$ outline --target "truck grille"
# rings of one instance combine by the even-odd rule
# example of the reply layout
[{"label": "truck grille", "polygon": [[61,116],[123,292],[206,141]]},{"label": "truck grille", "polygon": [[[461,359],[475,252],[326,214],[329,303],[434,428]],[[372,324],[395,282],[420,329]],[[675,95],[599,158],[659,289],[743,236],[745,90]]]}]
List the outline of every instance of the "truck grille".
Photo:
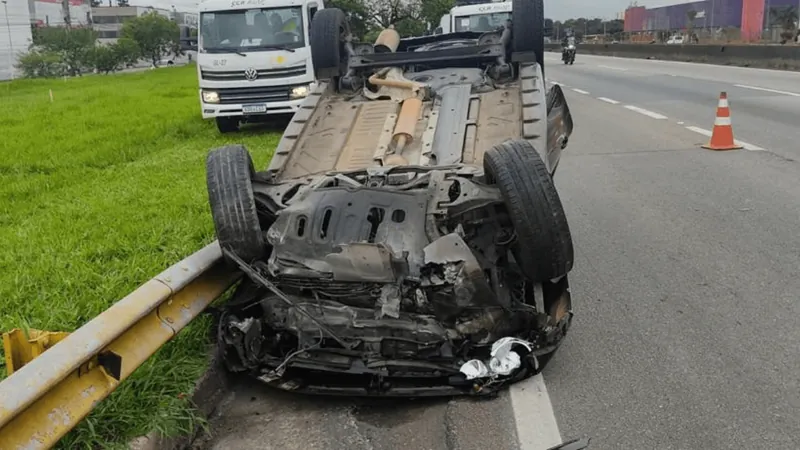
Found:
[{"label": "truck grille", "polygon": [[233,88],[215,89],[218,93],[221,104],[233,104],[262,103],[288,101],[290,91],[293,86],[274,86],[272,87],[259,87]]},{"label": "truck grille", "polygon": [[[257,70],[258,75],[257,79],[270,79],[300,76],[307,74],[305,62],[297,65],[286,67],[271,69],[261,69]],[[201,75],[204,80],[213,81],[246,81],[245,70],[229,71],[212,71],[202,70]]]}]

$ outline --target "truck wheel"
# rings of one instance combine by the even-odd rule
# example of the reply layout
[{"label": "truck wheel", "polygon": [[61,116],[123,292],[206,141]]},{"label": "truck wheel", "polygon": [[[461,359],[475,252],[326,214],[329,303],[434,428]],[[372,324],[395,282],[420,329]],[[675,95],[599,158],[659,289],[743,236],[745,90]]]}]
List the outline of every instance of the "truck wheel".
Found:
[{"label": "truck wheel", "polygon": [[513,0],[512,5],[512,47],[514,52],[533,52],[544,73],[544,11],[543,0]]},{"label": "truck wheel", "polygon": [[234,253],[246,262],[251,262],[262,257],[265,252],[265,244],[257,213],[251,179],[255,172],[250,154],[243,145],[230,145],[210,151],[207,158],[206,168],[208,196],[217,238],[221,247]]},{"label": "truck wheel", "polygon": [[345,73],[347,53],[345,49],[345,38],[350,32],[348,23],[345,14],[339,8],[326,8],[320,10],[315,14],[310,27],[310,42],[313,64],[316,78],[322,80],[339,77]]},{"label": "truck wheel", "polygon": [[219,132],[224,134],[239,131],[240,121],[238,117],[222,116],[224,117],[216,117],[215,119]]},{"label": "truck wheel", "polygon": [[487,151],[484,156],[484,169],[487,182],[498,185],[516,232],[517,239],[514,252],[520,268],[525,276],[534,281],[550,280],[566,274],[572,269],[574,256],[573,244],[565,213],[554,184],[545,164],[532,144],[524,140],[516,140],[497,145]]}]

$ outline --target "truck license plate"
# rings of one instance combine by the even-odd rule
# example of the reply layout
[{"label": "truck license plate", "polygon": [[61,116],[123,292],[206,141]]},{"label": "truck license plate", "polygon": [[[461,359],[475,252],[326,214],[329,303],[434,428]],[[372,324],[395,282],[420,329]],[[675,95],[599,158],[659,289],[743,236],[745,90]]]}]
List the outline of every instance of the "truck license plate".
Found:
[{"label": "truck license plate", "polygon": [[245,114],[266,113],[267,111],[267,106],[262,104],[260,105],[244,105],[241,111]]}]

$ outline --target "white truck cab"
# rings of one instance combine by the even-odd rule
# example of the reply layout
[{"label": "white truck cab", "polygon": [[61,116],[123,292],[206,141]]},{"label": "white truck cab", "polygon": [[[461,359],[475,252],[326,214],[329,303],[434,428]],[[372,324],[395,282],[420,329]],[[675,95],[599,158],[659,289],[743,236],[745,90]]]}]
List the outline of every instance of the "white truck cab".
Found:
[{"label": "white truck cab", "polygon": [[270,115],[282,114],[293,115],[313,87],[314,77],[309,40],[309,25],[316,11],[324,7],[322,0],[202,0],[199,6],[200,17],[197,62],[202,118],[207,119],[215,118],[220,133],[236,131],[242,122],[257,122],[266,120]]},{"label": "white truck cab", "polygon": [[504,26],[507,20],[511,20],[512,2],[508,0],[501,0],[490,2],[483,0],[462,0],[456,2],[456,6],[452,8],[448,14],[443,16],[440,21],[439,27],[435,30],[435,34],[470,31],[475,31],[480,32],[487,31],[491,31]]}]

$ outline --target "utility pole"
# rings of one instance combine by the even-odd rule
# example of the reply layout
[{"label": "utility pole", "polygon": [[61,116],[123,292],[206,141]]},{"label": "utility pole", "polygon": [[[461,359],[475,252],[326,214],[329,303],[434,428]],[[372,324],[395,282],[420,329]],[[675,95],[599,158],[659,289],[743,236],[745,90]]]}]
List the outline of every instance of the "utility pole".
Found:
[{"label": "utility pole", "polygon": [[9,58],[8,56],[9,64],[9,69],[12,81],[15,77],[14,68],[14,52],[8,12],[7,0],[2,0],[4,7],[8,37],[9,41]]},{"label": "utility pole", "polygon": [[71,28],[71,18],[69,6],[70,6],[69,1],[70,0],[62,0],[62,7],[65,26],[68,28]]}]

